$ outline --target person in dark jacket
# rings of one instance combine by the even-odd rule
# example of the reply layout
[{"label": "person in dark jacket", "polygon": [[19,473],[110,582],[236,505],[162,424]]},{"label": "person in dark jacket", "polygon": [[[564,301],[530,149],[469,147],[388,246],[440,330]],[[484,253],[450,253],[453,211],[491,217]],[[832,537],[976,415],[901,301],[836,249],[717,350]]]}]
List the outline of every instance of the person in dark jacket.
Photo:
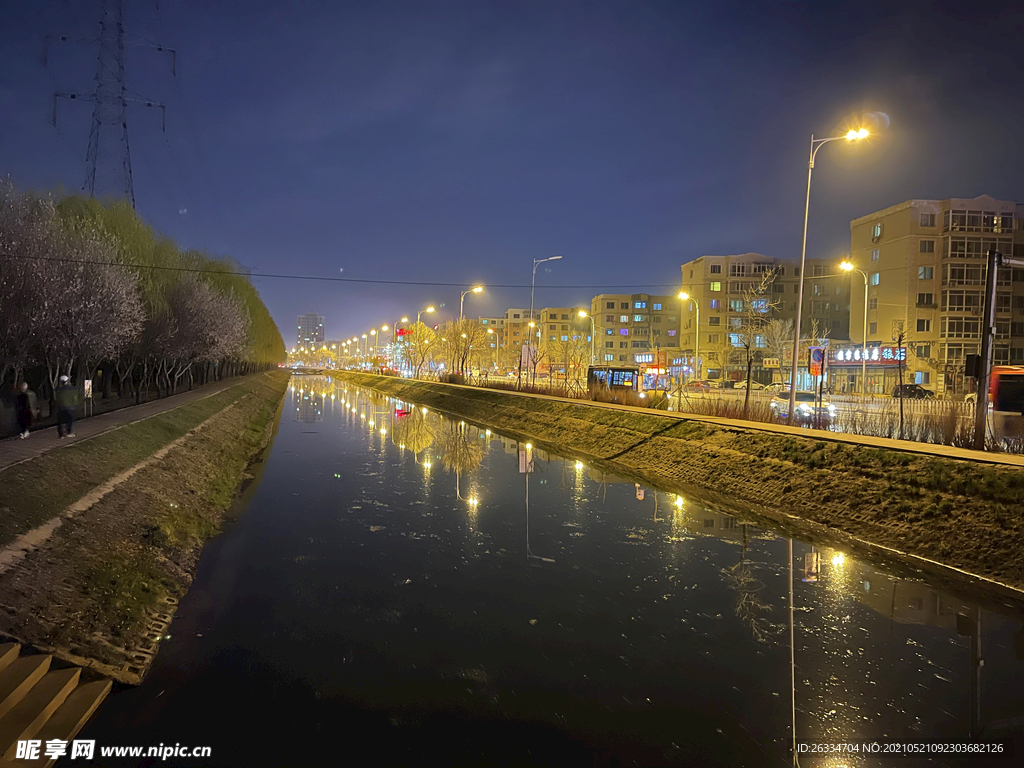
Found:
[{"label": "person in dark jacket", "polygon": [[60,383],[55,392],[58,411],[57,415],[58,427],[58,434],[60,438],[69,437],[75,437],[73,430],[75,411],[79,401],[77,388],[71,384],[67,375],[61,375]]},{"label": "person in dark jacket", "polygon": [[30,434],[30,429],[33,419],[37,412],[37,408],[35,394],[28,387],[27,382],[22,382],[17,390],[16,399],[16,411],[20,438],[25,440]]}]

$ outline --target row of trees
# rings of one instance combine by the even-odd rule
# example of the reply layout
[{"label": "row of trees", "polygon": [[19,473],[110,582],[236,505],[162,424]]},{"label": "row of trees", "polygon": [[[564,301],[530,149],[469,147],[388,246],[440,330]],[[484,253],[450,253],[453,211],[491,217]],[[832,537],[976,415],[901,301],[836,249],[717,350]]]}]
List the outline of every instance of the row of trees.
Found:
[{"label": "row of trees", "polygon": [[115,377],[119,393],[142,400],[153,386],[161,396],[172,393],[179,387],[267,367],[285,359],[284,341],[258,293],[234,262],[194,250],[184,250],[146,225],[126,201],[104,203],[80,196],[52,197],[19,192],[9,182],[0,187],[0,385],[18,381],[28,368],[44,368],[51,392],[61,374],[81,380],[101,377],[105,397],[110,395]]}]

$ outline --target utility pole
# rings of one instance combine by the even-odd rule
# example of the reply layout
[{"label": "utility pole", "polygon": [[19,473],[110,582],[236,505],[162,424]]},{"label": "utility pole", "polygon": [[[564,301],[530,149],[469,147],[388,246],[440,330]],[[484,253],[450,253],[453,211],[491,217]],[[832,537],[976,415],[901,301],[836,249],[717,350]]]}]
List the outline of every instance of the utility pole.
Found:
[{"label": "utility pole", "polygon": [[[86,177],[82,188],[92,197],[105,194],[116,193],[124,196],[135,209],[135,203],[127,119],[127,107],[132,104],[161,108],[162,114],[162,130],[166,131],[166,106],[159,102],[129,97],[125,79],[125,45],[130,44],[145,46],[171,55],[172,75],[176,76],[176,51],[126,33],[123,21],[123,0],[102,0],[99,37],[81,39],[90,43],[98,43],[98,49],[94,91],[89,95],[59,91],[53,94],[53,126],[57,126],[57,102],[59,98],[92,102],[94,106],[86,159]],[[69,41],[69,37],[65,35],[57,38],[63,42]]]},{"label": "utility pole", "polygon": [[999,268],[1003,266],[1024,267],[1024,259],[1006,258],[997,250],[991,249],[987,252],[987,265],[979,366],[973,448],[984,451],[990,400],[990,384],[993,353],[993,338],[995,334],[996,292]]}]

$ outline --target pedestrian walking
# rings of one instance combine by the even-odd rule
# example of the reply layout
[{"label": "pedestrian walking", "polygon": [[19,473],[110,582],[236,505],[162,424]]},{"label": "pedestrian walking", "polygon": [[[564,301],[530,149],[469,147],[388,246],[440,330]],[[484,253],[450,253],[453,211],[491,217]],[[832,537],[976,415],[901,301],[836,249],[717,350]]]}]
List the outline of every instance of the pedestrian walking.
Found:
[{"label": "pedestrian walking", "polygon": [[71,384],[67,375],[63,375],[59,379],[60,383],[55,392],[58,410],[57,417],[59,438],[70,437],[76,437],[73,431],[75,410],[79,402],[79,398],[77,388]]},{"label": "pedestrian walking", "polygon": [[16,396],[16,411],[20,438],[24,439],[30,436],[30,428],[34,418],[38,416],[38,409],[36,396],[34,392],[29,389],[27,382],[22,382],[19,387]]}]

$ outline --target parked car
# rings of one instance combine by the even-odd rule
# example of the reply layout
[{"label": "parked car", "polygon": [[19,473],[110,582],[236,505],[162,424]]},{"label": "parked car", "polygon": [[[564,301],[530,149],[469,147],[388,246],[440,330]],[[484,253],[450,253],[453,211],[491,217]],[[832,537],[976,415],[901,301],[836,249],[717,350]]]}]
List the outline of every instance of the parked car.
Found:
[{"label": "parked car", "polygon": [[930,399],[935,397],[935,393],[926,389],[919,384],[904,384],[895,386],[892,394],[893,398],[916,399]]},{"label": "parked car", "polygon": [[[828,426],[836,416],[836,407],[824,399],[818,405],[816,393],[809,391],[796,391],[796,417],[798,422],[802,424],[813,424],[817,414],[817,421],[822,426]],[[788,419],[790,390],[781,390],[770,400],[770,409],[777,418]]]},{"label": "parked car", "polygon": [[[750,383],[750,390],[753,391],[765,389],[764,385],[752,380]],[[734,389],[747,389],[747,384],[746,380],[741,380],[734,385]]]},{"label": "parked car", "polygon": [[785,384],[781,382],[775,382],[764,387],[764,391],[774,393],[783,391],[785,388]]}]

